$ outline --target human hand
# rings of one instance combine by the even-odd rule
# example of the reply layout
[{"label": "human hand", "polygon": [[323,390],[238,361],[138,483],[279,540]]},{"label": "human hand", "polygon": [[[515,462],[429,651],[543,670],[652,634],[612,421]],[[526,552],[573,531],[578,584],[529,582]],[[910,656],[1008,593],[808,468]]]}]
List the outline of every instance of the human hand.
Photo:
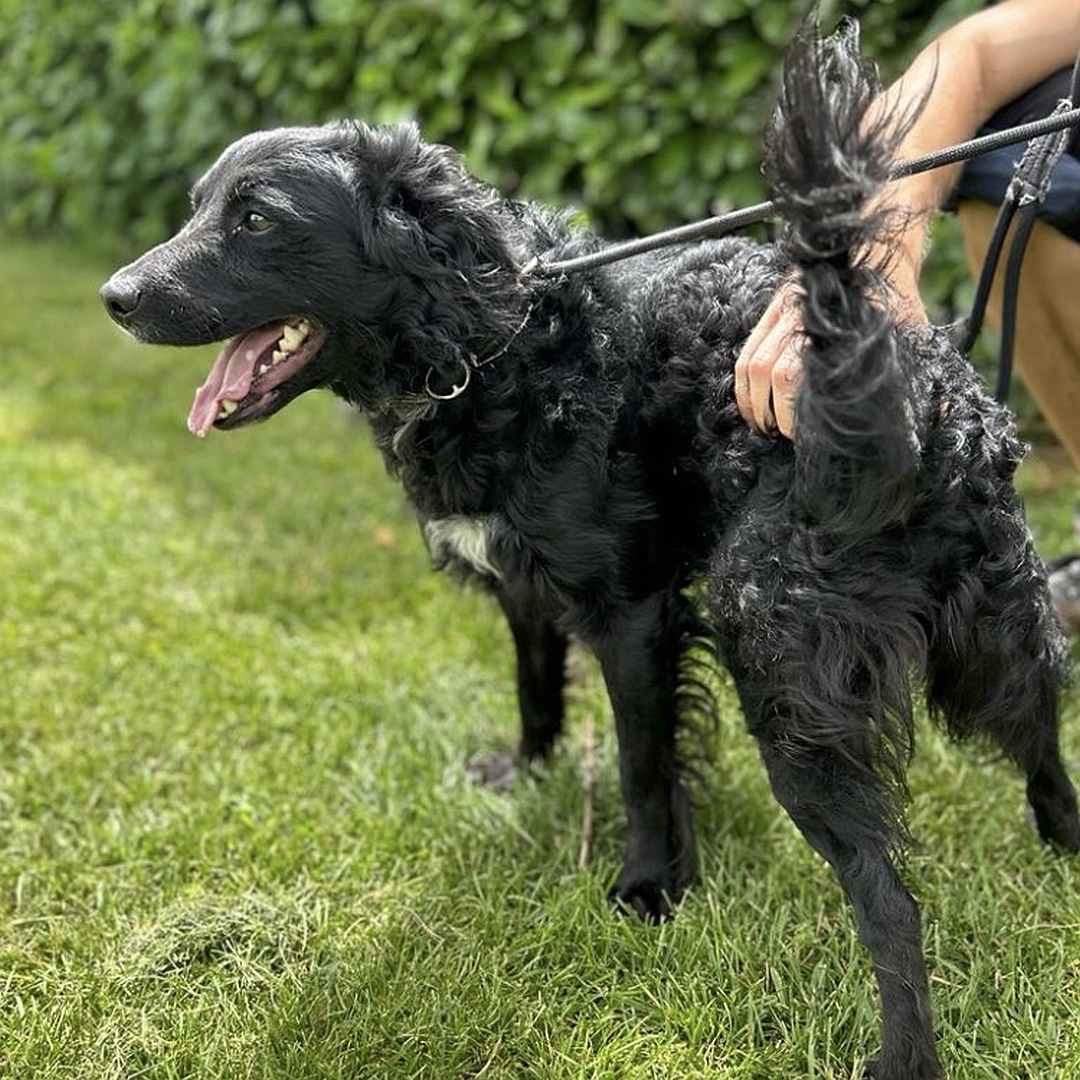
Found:
[{"label": "human hand", "polygon": [[741,415],[751,426],[768,433],[778,433],[790,439],[794,437],[794,408],[796,395],[802,378],[802,362],[799,349],[803,328],[800,312],[798,287],[794,280],[788,280],[778,290],[743,346],[734,368],[736,401]]},{"label": "human hand", "polygon": [[[777,291],[744,344],[734,367],[736,400],[740,414],[754,428],[791,439],[795,438],[795,402],[804,372],[800,348],[805,332],[801,315],[799,287],[795,279],[788,279]],[[917,267],[912,261],[895,260],[889,268],[890,276],[883,280],[884,290],[878,302],[887,307],[897,324],[928,321],[919,293]]]}]

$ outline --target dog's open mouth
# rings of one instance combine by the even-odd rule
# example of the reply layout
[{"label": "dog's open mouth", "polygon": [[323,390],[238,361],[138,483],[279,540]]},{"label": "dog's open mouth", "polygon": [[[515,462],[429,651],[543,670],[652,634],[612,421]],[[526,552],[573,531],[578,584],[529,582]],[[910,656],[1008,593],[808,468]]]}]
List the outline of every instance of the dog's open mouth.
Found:
[{"label": "dog's open mouth", "polygon": [[326,332],[303,317],[285,322],[261,327],[234,337],[224,345],[205,381],[196,393],[187,421],[189,430],[202,438],[214,427],[231,428],[261,419],[275,412],[295,395],[282,393],[281,388],[315,356],[326,337]]}]

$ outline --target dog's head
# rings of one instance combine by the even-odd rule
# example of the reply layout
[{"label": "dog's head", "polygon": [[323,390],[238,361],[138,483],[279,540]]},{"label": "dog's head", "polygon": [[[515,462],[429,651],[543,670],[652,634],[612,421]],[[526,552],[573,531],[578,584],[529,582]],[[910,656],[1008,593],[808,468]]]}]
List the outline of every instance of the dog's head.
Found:
[{"label": "dog's head", "polygon": [[190,412],[188,426],[197,435],[266,418],[311,387],[326,386],[367,409],[423,386],[425,375],[453,376],[469,354],[481,351],[521,314],[514,269],[528,254],[518,249],[511,205],[467,174],[451,150],[422,142],[413,124],[379,128],[346,122],[311,128],[287,128],[251,134],[231,145],[192,189],[193,216],[175,236],[115,273],[100,291],[111,318],[143,342],[177,345],[225,343]]}]

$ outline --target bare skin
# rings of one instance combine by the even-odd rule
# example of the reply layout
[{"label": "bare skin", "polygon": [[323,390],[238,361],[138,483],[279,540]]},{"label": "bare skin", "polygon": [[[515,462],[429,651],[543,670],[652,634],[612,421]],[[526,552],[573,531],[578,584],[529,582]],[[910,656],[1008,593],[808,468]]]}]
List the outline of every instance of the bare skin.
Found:
[{"label": "bare skin", "polygon": [[[1080,49],[1080,4],[1073,0],[1005,0],[956,24],[927,46],[880,99],[882,109],[903,109],[925,98],[925,107],[898,147],[899,159],[913,158],[970,138],[993,113],[1050,74],[1072,63]],[[744,420],[761,430],[794,437],[794,403],[801,376],[799,340],[802,327],[796,306],[797,286],[790,282],[779,290],[743,347],[735,367],[737,403]],[[927,321],[918,285],[931,219],[956,182],[962,166],[958,164],[905,178],[890,185],[887,195],[888,207],[903,213],[900,235],[892,234],[888,249],[868,252],[870,259],[884,266],[892,310],[900,322]],[[1072,360],[1056,373],[1057,393],[1066,381],[1080,394],[1080,338],[1065,352]],[[1023,355],[1017,356],[1022,375],[1026,372]],[[1072,448],[1062,432],[1062,442]]]}]

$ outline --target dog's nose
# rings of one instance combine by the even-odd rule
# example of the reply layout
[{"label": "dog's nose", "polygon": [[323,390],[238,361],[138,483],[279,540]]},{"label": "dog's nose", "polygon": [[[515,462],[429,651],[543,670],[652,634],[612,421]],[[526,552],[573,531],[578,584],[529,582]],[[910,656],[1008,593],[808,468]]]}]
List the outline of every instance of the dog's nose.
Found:
[{"label": "dog's nose", "polygon": [[141,291],[134,282],[129,279],[114,276],[100,289],[100,296],[110,316],[116,321],[121,324],[128,320],[135,312],[142,297]]}]

